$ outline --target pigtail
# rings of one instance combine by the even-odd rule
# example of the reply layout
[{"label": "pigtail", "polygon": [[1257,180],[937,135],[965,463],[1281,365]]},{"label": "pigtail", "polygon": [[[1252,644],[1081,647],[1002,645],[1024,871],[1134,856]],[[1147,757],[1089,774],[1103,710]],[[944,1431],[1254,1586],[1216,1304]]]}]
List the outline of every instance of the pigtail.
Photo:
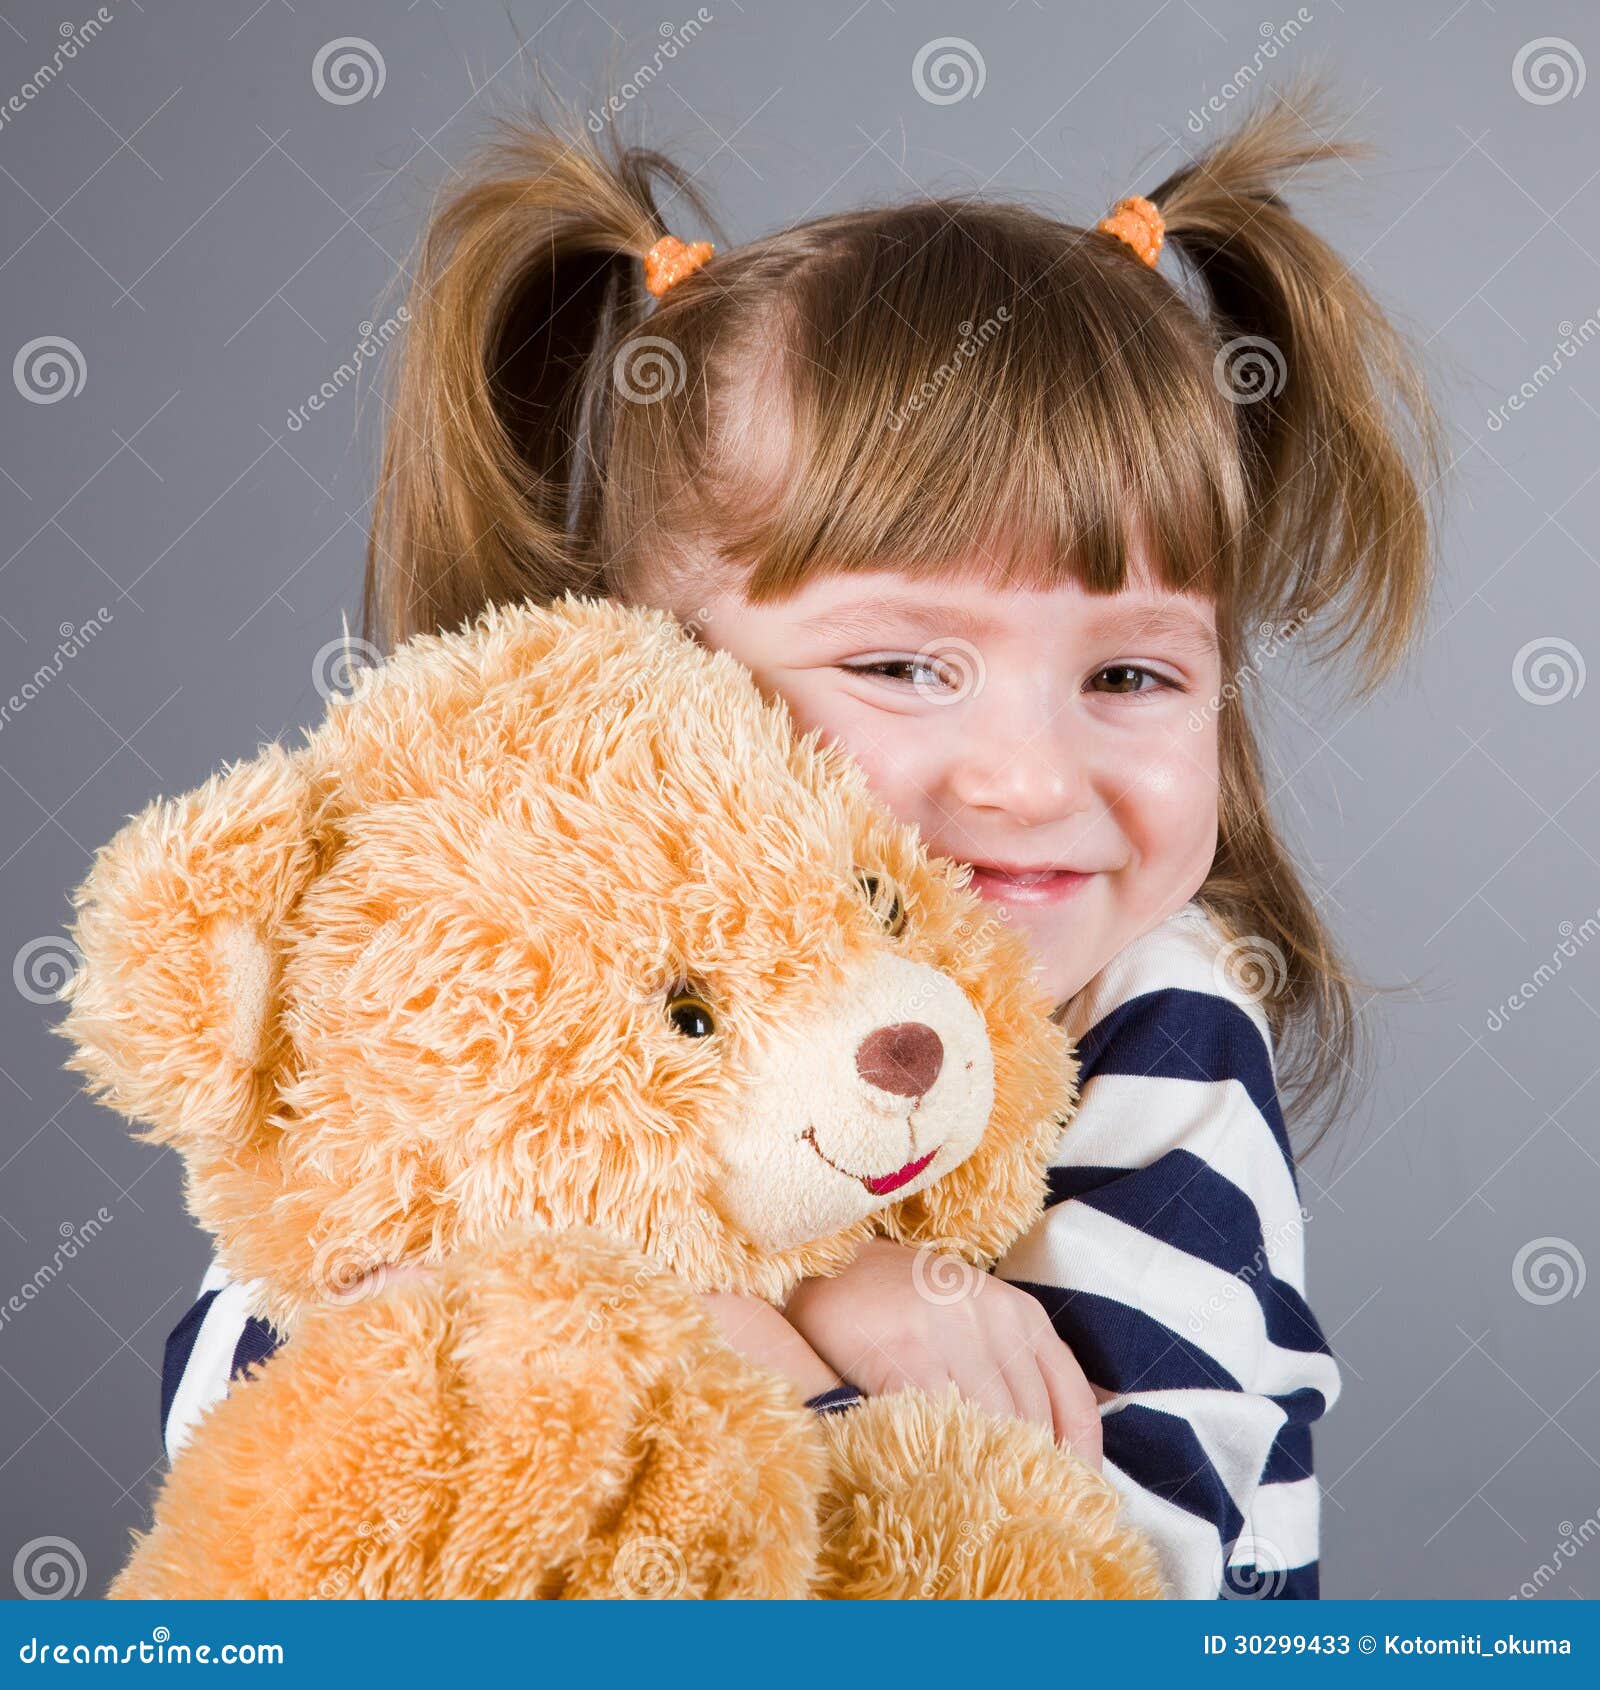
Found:
[{"label": "pigtail", "polygon": [[640,261],[666,229],[651,187],[659,177],[703,216],[706,208],[680,169],[657,152],[623,146],[608,128],[603,141],[570,113],[555,121],[505,118],[428,217],[409,266],[408,319],[385,402],[388,416],[367,555],[364,613],[368,636],[386,647],[419,632],[453,628],[491,603],[607,589],[595,541],[609,390],[604,368],[605,349],[637,325],[647,306]]},{"label": "pigtail", "polygon": [[[1358,691],[1369,691],[1398,666],[1419,633],[1428,601],[1432,546],[1429,496],[1440,475],[1440,428],[1422,376],[1402,338],[1354,272],[1289,209],[1283,194],[1305,167],[1365,155],[1360,143],[1319,139],[1330,123],[1324,89],[1304,78],[1147,195],[1162,213],[1167,241],[1196,276],[1208,301],[1212,378],[1233,416],[1246,497],[1239,577],[1218,601],[1225,666],[1242,660],[1252,633],[1289,630],[1327,656],[1356,655]],[[1277,1044],[1278,1079],[1286,1110],[1313,1129],[1306,1150],[1341,1116],[1357,1074],[1365,1071],[1365,1003],[1378,994],[1349,968],[1274,826],[1261,753],[1245,712],[1232,706],[1221,713],[1221,823],[1216,858],[1200,898],[1236,942],[1229,952],[1270,972],[1273,987],[1262,1003]]]},{"label": "pigtail", "polygon": [[1321,139],[1314,131],[1328,126],[1326,93],[1315,80],[1302,79],[1149,194],[1165,220],[1167,241],[1196,274],[1209,296],[1216,353],[1213,375],[1235,414],[1249,502],[1248,573],[1238,601],[1244,621],[1313,625],[1324,655],[1358,654],[1361,691],[1372,688],[1398,665],[1419,631],[1428,596],[1431,544],[1428,497],[1439,476],[1439,427],[1425,385],[1404,341],[1351,268],[1289,209],[1282,193],[1307,166],[1366,155],[1362,144]]}]

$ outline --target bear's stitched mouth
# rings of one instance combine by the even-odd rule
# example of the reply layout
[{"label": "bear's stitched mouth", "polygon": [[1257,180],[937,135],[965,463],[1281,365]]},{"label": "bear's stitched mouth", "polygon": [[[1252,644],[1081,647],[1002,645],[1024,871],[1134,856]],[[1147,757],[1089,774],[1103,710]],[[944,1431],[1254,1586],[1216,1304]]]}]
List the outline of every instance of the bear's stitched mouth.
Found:
[{"label": "bear's stitched mouth", "polygon": [[854,1173],[837,1165],[821,1149],[817,1141],[814,1127],[808,1127],[801,1136],[825,1164],[844,1177],[858,1181],[874,1196],[886,1195],[908,1184],[927,1168],[942,1146],[938,1146],[889,1174],[870,1176]]}]

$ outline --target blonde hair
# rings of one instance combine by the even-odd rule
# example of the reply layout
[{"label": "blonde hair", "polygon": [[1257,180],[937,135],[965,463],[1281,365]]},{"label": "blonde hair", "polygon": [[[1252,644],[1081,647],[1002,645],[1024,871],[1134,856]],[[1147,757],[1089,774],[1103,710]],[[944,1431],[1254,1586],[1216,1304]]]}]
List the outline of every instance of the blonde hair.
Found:
[{"label": "blonde hair", "polygon": [[[1144,265],[1115,237],[1012,203],[941,198],[839,213],[728,246],[686,173],[660,153],[597,137],[572,117],[505,119],[427,221],[412,262],[408,326],[395,364],[366,573],[368,636],[386,643],[459,624],[491,603],[580,592],[639,598],[678,569],[724,570],[752,603],[780,599],[817,575],[885,567],[936,573],[980,560],[998,583],[1119,590],[1141,540],[1159,584],[1215,600],[1221,650],[1219,850],[1199,898],[1242,945],[1258,947],[1274,988],[1264,999],[1287,1101],[1331,1123],[1354,1079],[1357,987],[1274,827],[1259,749],[1229,677],[1244,672],[1249,634],[1287,622],[1322,656],[1349,655],[1364,694],[1397,667],[1418,634],[1427,602],[1439,430],[1423,381],[1400,335],[1346,263],[1288,209],[1282,190],[1307,167],[1364,154],[1355,142],[1322,140],[1324,90],[1303,81],[1150,190],[1184,285]],[[718,233],[716,255],[649,309],[640,261],[665,233],[687,233],[694,218]],[[758,408],[782,441],[758,450],[749,422]],[[655,193],[669,189],[672,230]]]}]

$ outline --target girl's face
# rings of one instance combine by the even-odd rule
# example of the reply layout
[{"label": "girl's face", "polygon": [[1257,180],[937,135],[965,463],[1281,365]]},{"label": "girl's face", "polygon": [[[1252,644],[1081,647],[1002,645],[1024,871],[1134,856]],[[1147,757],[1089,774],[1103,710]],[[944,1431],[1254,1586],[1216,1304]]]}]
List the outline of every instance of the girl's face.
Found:
[{"label": "girl's face", "polygon": [[873,789],[936,853],[974,865],[972,888],[1005,913],[1031,943],[1044,985],[1059,1003],[1076,993],[1116,952],[1186,903],[1205,881],[1216,849],[1218,817],[1217,699],[1221,678],[1213,608],[1206,599],[1170,593],[1142,572],[1120,593],[1098,596],[1071,584],[1051,590],[996,590],[976,575],[933,580],[882,570],[816,579],[784,602],[753,607],[734,592],[670,608],[709,645],[728,650],[751,670],[765,693],[783,697],[801,731],[816,728],[860,762]]}]

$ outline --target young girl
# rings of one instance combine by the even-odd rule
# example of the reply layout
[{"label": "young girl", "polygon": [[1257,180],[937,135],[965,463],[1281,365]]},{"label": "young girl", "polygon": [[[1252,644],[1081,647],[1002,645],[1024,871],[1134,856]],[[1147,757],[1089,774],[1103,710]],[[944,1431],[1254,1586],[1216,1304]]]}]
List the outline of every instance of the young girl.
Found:
[{"label": "young girl", "polygon": [[[728,249],[675,238],[700,198],[668,159],[532,123],[508,125],[428,224],[416,258],[368,561],[368,626],[385,642],[460,623],[492,602],[578,590],[670,607],[699,638],[735,653],[796,718],[852,751],[885,801],[1025,933],[1081,1056],[1081,1107],[1061,1141],[1044,1218],[972,1296],[890,1241],[872,1243],[839,1278],[802,1284],[783,1310],[718,1300],[731,1340],[793,1376],[824,1407],[909,1385],[958,1388],[996,1410],[1040,1419],[1106,1472],[1160,1548],[1173,1595],[1316,1596],[1318,1505],[1308,1428],[1338,1393],[1338,1373],[1304,1295],[1301,1206],[1277,1091],[1331,1120],[1352,1074],[1352,982],[1275,830],[1256,742],[1239,701],[1261,638],[1318,637],[1374,686],[1403,654],[1425,602],[1436,423],[1402,342],[1353,274],[1288,208],[1278,191],[1306,166],[1353,152],[1315,138],[1320,90],[1305,85],[1091,228],[1013,204],[940,199],[827,216]],[[169,1347],[163,1412],[169,1451],[233,1372],[274,1346],[241,1287],[214,1271]]]}]

